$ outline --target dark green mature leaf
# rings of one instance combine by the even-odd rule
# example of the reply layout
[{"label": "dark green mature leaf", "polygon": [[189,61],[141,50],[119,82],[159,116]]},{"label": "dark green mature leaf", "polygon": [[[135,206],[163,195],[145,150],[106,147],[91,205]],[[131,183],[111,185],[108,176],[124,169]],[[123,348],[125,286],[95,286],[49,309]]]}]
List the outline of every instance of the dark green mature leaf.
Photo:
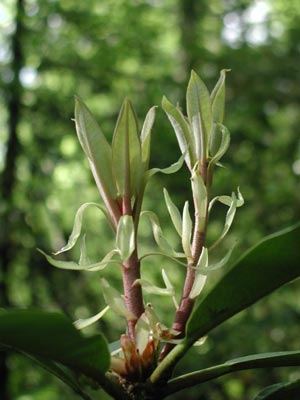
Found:
[{"label": "dark green mature leaf", "polygon": [[212,329],[231,317],[254,303],[258,300],[284,284],[300,276],[300,250],[299,246],[300,230],[300,222],[296,225],[271,235],[263,240],[257,245],[251,249],[234,264],[227,273],[215,286],[197,305],[187,325],[187,343],[191,344],[199,338],[205,335]]},{"label": "dark green mature leaf", "polygon": [[[165,391],[169,394],[176,392],[185,388],[193,386],[219,377],[231,373],[239,371],[251,369],[280,367],[295,366],[300,366],[300,351],[288,351],[284,352],[279,352],[265,353],[246,356],[231,360],[224,363],[197,371],[180,376],[170,380]],[[259,397],[255,400],[261,399]]]},{"label": "dark green mature leaf", "polygon": [[91,400],[89,396],[83,391],[79,382],[75,374],[67,368],[59,364],[42,358],[28,356],[43,368],[47,371],[54,375],[70,387],[71,389],[85,400]]},{"label": "dark green mature leaf", "polygon": [[297,381],[291,382],[281,383],[275,384],[265,388],[256,396],[254,400],[298,400],[300,397],[300,380],[295,380]]},{"label": "dark green mature leaf", "polygon": [[110,356],[107,344],[103,336],[99,334],[88,338],[84,337],[73,325],[71,321],[62,314],[39,311],[21,310],[0,310],[0,345],[7,346],[14,350],[24,352],[34,357],[40,357],[52,361],[58,362],[68,367],[77,372],[99,380],[108,369],[110,362]]}]

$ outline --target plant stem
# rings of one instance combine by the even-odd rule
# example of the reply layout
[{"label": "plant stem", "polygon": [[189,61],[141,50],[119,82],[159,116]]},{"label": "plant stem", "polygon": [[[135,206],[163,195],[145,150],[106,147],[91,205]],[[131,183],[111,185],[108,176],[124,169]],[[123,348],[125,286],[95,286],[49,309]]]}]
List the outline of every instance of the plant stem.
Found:
[{"label": "plant stem", "polygon": [[131,340],[135,342],[135,326],[136,322],[141,315],[144,311],[144,307],[142,294],[142,290],[140,284],[132,286],[136,279],[140,279],[140,262],[137,255],[136,249],[132,254],[128,260],[123,263],[122,272],[125,303],[128,310],[130,312],[134,315],[134,319],[128,319],[127,322],[128,330],[128,334]]},{"label": "plant stem", "polygon": [[[183,292],[180,304],[176,311],[175,318],[172,328],[177,331],[181,332],[176,338],[181,339],[184,335],[185,327],[188,319],[192,311],[195,300],[190,298],[189,295],[194,283],[196,270],[192,268],[188,268],[184,285]],[[193,241],[192,250],[193,259],[190,263],[191,267],[197,265],[198,260],[200,256],[205,240],[205,232],[198,231],[199,222],[197,218],[196,219]],[[162,361],[166,355],[167,355],[175,345],[167,343],[164,347],[160,355],[160,361]]]}]

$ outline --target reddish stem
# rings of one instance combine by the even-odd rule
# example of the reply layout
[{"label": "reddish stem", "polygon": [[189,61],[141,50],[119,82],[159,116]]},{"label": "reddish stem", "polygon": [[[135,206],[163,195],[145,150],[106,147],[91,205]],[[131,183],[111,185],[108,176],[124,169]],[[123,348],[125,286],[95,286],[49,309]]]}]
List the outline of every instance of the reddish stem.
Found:
[{"label": "reddish stem", "polygon": [[137,251],[135,250],[129,259],[123,263],[122,272],[124,292],[125,302],[128,311],[134,315],[132,319],[127,319],[128,334],[131,340],[135,342],[135,325],[138,319],[144,311],[144,307],[141,287],[139,284],[132,286],[136,279],[140,279],[140,262],[137,256]]}]

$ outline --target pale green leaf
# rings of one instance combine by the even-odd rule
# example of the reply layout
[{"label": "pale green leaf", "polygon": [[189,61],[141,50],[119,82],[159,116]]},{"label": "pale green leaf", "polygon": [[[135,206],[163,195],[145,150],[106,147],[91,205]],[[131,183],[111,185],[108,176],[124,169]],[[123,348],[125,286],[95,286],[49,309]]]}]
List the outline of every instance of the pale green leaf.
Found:
[{"label": "pale green leaf", "polygon": [[119,252],[117,250],[113,250],[111,251],[99,262],[86,265],[83,265],[72,261],[68,261],[60,260],[55,259],[40,249],[37,249],[40,253],[44,255],[48,262],[53,266],[61,269],[70,270],[74,270],[91,271],[89,272],[99,271],[103,270],[109,263],[116,264],[120,264],[120,261],[115,260],[111,260],[113,256]]},{"label": "pale green leaf", "polygon": [[151,132],[155,119],[155,114],[157,106],[153,106],[148,112],[145,119],[142,129],[141,134],[141,144],[142,156],[142,160],[144,171],[148,170],[150,155],[151,136]]},{"label": "pale green leaf", "polygon": [[192,170],[193,166],[195,165],[196,161],[195,145],[193,135],[190,127],[188,123],[182,114],[179,108],[174,106],[164,95],[162,102],[162,106],[168,117],[172,125],[177,138],[178,143],[182,154],[188,149],[186,155],[185,160],[189,169]]},{"label": "pale green leaf", "polygon": [[187,90],[186,103],[187,101],[187,111],[189,120],[192,127],[196,152],[196,157],[198,161],[204,162],[204,161],[208,155],[208,148],[209,138],[211,133],[213,121],[211,106],[210,96],[207,88],[198,75],[192,70]]},{"label": "pale green leaf", "polygon": [[176,309],[179,307],[178,303],[175,296],[175,289],[168,276],[164,268],[162,268],[162,277],[166,287],[168,289],[174,293],[172,297],[173,302]]},{"label": "pale green leaf", "polygon": [[224,227],[220,237],[217,240],[210,248],[210,250],[214,248],[221,242],[228,232],[231,226],[235,216],[237,205],[237,199],[235,193],[233,192],[232,194],[231,203],[227,213],[226,216]]},{"label": "pale green leaf", "polygon": [[[204,287],[206,282],[207,276],[202,274],[199,270],[197,270],[195,275],[195,279],[191,290],[189,296],[190,299],[193,299],[200,295]],[[208,267],[208,253],[207,248],[203,247],[202,250],[197,267],[204,269]]]},{"label": "pale green leaf", "polygon": [[155,241],[164,254],[168,254],[174,257],[184,257],[186,256],[182,253],[177,253],[169,243],[163,234],[158,217],[157,216],[154,212],[149,211],[145,211],[140,215],[145,216],[147,216],[151,223],[152,227],[153,234]]},{"label": "pale green leaf", "polygon": [[203,268],[202,268],[199,266],[196,268],[198,272],[204,275],[208,275],[209,273],[217,270],[225,266],[229,261],[233,251],[235,244],[227,251],[227,252],[225,256],[219,261],[213,264],[209,264],[207,267]]},{"label": "pale green leaf", "polygon": [[212,158],[211,159],[209,163],[209,167],[207,168],[211,168],[221,159],[228,149],[230,144],[230,134],[228,130],[224,125],[220,124],[214,124],[214,128],[211,135],[210,142],[210,154]]},{"label": "pale green leaf", "polygon": [[91,206],[94,206],[101,210],[107,219],[111,226],[113,226],[112,221],[105,207],[102,206],[96,203],[90,202],[88,202],[81,205],[76,213],[74,221],[73,229],[71,234],[66,245],[62,247],[59,251],[55,252],[54,255],[58,255],[59,254],[67,251],[73,248],[77,241],[81,233],[83,216],[86,209]]},{"label": "pale green leaf", "polygon": [[185,254],[188,259],[192,259],[191,243],[192,229],[193,227],[192,222],[189,211],[189,205],[188,201],[186,201],[184,206],[182,220],[182,246]]},{"label": "pale green leaf", "polygon": [[174,163],[170,166],[166,168],[161,169],[159,168],[153,168],[147,171],[145,175],[147,180],[151,177],[157,173],[172,174],[180,170],[184,162],[184,157],[185,159],[186,151],[179,159],[178,161]]},{"label": "pale green leaf", "polygon": [[79,319],[77,320],[73,323],[75,327],[79,330],[83,329],[91,325],[101,319],[109,309],[109,306],[106,306],[105,308],[95,315],[91,317],[84,319]]},{"label": "pale green leaf", "polygon": [[112,157],[111,148],[100,128],[89,109],[80,98],[76,96],[75,99],[75,121],[77,134],[81,145],[87,156],[92,167],[93,174],[101,195],[105,198],[115,199],[117,195],[115,182],[112,171]]},{"label": "pale green leaf", "polygon": [[161,288],[154,285],[152,283],[145,279],[136,279],[133,284],[133,286],[136,285],[140,285],[143,289],[143,291],[149,294],[154,294],[164,296],[173,296],[174,294],[174,287],[173,289],[167,288]]},{"label": "pale green leaf", "polygon": [[86,243],[86,235],[84,234],[82,238],[80,250],[80,258],[78,263],[80,266],[85,265],[90,265],[91,263],[91,262],[87,254]]},{"label": "pale green leaf", "polygon": [[113,138],[112,147],[113,170],[119,194],[129,198],[135,195],[139,187],[142,172],[141,149],[140,136],[139,138],[137,118],[131,102],[127,99],[125,99],[122,105],[116,125]]},{"label": "pale green leaf", "polygon": [[176,230],[180,237],[182,234],[182,219],[180,213],[178,209],[171,199],[167,190],[165,188],[163,189],[164,195],[164,196],[168,211],[171,218],[173,224]]},{"label": "pale green leaf", "polygon": [[101,286],[103,291],[103,295],[106,303],[111,309],[119,315],[128,319],[134,320],[136,319],[134,315],[129,311],[127,309],[123,298],[119,292],[114,288],[109,285],[108,281],[103,278],[101,278]]},{"label": "pale green leaf", "polygon": [[199,219],[199,230],[205,230],[205,225],[207,209],[208,196],[207,195],[207,190],[202,177],[196,165],[192,171],[191,182],[193,195],[197,216]]},{"label": "pale green leaf", "polygon": [[134,224],[132,216],[124,215],[119,220],[117,229],[116,242],[116,246],[119,251],[121,259],[124,261],[128,260],[135,248],[135,231]]},{"label": "pale green leaf", "polygon": [[213,118],[214,122],[218,123],[222,123],[224,118],[225,102],[225,84],[226,72],[227,72],[231,71],[228,69],[223,69],[220,73],[220,77],[217,83],[210,96],[212,104],[212,108]]},{"label": "pale green leaf", "polygon": [[[209,212],[210,212],[214,204],[218,201],[227,206],[230,207],[230,206],[232,202],[232,198],[231,196],[221,195],[223,196],[218,196],[214,198],[210,201],[209,208]],[[239,186],[237,189],[237,194],[236,207],[238,208],[244,205],[244,199],[241,192],[240,191]]]}]

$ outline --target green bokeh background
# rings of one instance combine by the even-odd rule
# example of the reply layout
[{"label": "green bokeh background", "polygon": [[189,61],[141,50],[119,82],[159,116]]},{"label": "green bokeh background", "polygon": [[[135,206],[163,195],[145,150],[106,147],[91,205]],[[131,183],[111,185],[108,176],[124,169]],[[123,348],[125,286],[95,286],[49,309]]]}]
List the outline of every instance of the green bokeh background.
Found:
[{"label": "green bokeh background", "polygon": [[[163,94],[184,109],[185,90],[191,69],[196,70],[211,91],[222,68],[231,68],[227,81],[227,105],[225,122],[231,133],[231,147],[223,160],[225,168],[218,170],[215,176],[213,194],[229,194],[240,185],[246,204],[239,210],[230,234],[212,256],[217,261],[237,238],[235,257],[265,235],[295,222],[300,217],[300,5],[299,1],[267,0],[101,0],[76,1],[72,0],[3,0],[0,4],[0,249],[0,306],[40,308],[46,310],[61,310],[73,319],[88,317],[104,307],[99,275],[57,270],[47,264],[36,248],[50,252],[62,247],[71,231],[75,212],[83,202],[100,200],[85,159],[77,140],[73,120],[74,93],[83,98],[96,116],[107,138],[111,139],[119,108],[124,97],[128,96],[134,104],[141,123],[151,105],[160,105]],[[190,352],[177,369],[187,371],[255,352],[299,349],[299,282],[295,282],[237,316],[211,333],[205,345]],[[73,399],[74,395],[62,384],[19,355],[12,355],[5,360],[9,370],[8,377],[0,373],[1,399],[32,400]],[[284,380],[300,378],[300,370],[286,368],[276,370],[238,373],[189,390],[183,395],[187,399],[204,400],[251,399],[264,386]],[[159,214],[166,234],[175,245],[178,240],[169,220],[163,199],[162,188],[166,187],[179,208],[190,198],[188,172],[183,168],[177,175],[155,177],[147,189],[144,207]],[[165,167],[177,160],[180,155],[175,136],[165,115],[159,106],[153,132],[151,166]],[[92,209],[87,211],[84,223],[89,254],[92,260],[97,260],[113,247],[113,237],[102,216]],[[184,277],[184,269],[165,260],[152,258],[143,265],[143,274],[155,284],[162,284],[160,268],[166,268],[179,293]],[[125,325],[123,321],[110,312],[87,332],[103,331],[110,341],[117,340]],[[172,320],[172,302],[166,299],[148,296],[163,321],[169,325]],[[212,241],[222,229],[226,208],[221,205],[214,209],[207,239]],[[141,224],[141,240],[145,249],[154,246],[149,224],[145,221]],[[117,267],[111,266],[104,271],[104,276],[116,287],[122,287]],[[67,259],[78,258],[78,248],[66,255]],[[209,286],[219,277],[217,273],[210,277]],[[5,384],[8,388],[8,398],[3,397]]]}]

